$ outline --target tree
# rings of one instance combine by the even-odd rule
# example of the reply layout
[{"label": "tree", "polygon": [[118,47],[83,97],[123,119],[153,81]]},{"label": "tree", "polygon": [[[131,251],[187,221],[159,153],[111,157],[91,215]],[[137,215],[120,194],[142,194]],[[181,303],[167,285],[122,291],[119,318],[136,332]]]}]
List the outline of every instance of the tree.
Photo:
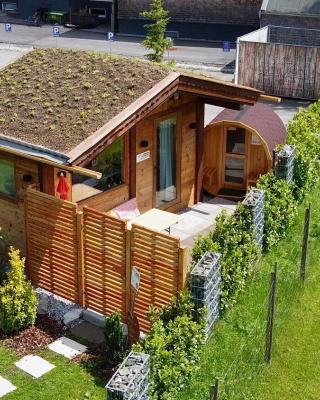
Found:
[{"label": "tree", "polygon": [[167,38],[165,35],[166,30],[169,20],[170,20],[169,13],[163,6],[163,0],[152,0],[150,10],[142,12],[141,16],[150,20],[154,22],[144,26],[147,32],[146,39],[142,42],[146,48],[154,51],[153,53],[147,54],[147,58],[152,61],[157,62],[161,62],[163,58],[164,52],[171,47],[173,43],[171,38]]},{"label": "tree", "polygon": [[7,274],[4,285],[0,289],[0,331],[2,331],[9,334],[20,330],[34,324],[36,318],[37,304],[38,303],[36,294],[30,282],[26,278],[24,274],[25,259],[20,257],[20,253],[19,250],[14,250],[11,246],[9,254],[9,258],[11,269]]}]

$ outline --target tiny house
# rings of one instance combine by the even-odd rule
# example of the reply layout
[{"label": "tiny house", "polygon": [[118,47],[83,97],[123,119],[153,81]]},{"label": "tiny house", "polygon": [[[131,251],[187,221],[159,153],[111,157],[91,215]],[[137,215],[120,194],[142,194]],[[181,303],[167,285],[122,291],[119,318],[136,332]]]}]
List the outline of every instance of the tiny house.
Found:
[{"label": "tiny house", "polygon": [[285,126],[277,114],[267,105],[258,103],[251,107],[244,107],[241,111],[227,109],[223,110],[205,129],[204,146],[204,179],[203,184],[204,190],[213,195],[234,198],[241,198],[249,186],[255,186],[259,176],[268,172],[273,167],[273,151],[277,145],[285,143],[287,135]]}]

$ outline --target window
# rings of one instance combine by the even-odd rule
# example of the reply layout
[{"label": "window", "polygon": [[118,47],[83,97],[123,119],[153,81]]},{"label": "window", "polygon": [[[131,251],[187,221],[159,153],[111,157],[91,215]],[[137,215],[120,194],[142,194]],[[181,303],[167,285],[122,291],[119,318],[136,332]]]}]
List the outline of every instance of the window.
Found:
[{"label": "window", "polygon": [[14,162],[12,161],[0,158],[0,194],[3,194],[7,196],[14,197],[15,197],[16,193],[15,176],[15,169]]},{"label": "window", "polygon": [[102,177],[97,183],[96,188],[106,190],[122,184],[124,183],[123,174],[123,162],[124,144],[123,137],[113,143],[104,150],[91,164],[91,169],[102,173]]},{"label": "window", "polygon": [[227,139],[226,152],[228,153],[241,154],[245,154],[245,136],[246,134],[245,129],[241,128],[228,128],[227,133]]},{"label": "window", "polygon": [[176,117],[173,117],[160,122],[157,129],[157,179],[156,206],[158,207],[176,199],[177,197],[177,156],[176,152],[177,134],[177,121]]}]

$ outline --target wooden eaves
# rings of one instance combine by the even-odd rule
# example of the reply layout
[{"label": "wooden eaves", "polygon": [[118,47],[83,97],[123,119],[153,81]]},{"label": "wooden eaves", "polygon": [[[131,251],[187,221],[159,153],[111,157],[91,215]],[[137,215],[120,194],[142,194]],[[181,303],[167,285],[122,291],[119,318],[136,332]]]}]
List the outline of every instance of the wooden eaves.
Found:
[{"label": "wooden eaves", "polygon": [[151,112],[162,104],[176,92],[192,93],[203,99],[204,102],[235,109],[239,109],[243,105],[254,105],[262,95],[262,92],[255,89],[220,81],[209,78],[201,78],[190,75],[173,72],[116,116],[68,153],[70,163],[79,166],[83,166],[99,154],[107,146],[127,132]]}]

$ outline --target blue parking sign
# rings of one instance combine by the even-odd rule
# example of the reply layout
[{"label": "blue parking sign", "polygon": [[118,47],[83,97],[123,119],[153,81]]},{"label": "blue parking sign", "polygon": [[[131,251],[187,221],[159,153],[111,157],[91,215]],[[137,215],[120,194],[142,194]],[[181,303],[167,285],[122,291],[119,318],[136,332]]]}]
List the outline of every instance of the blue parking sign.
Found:
[{"label": "blue parking sign", "polygon": [[8,32],[12,32],[12,27],[11,23],[5,23],[5,31]]},{"label": "blue parking sign", "polygon": [[53,26],[53,36],[55,37],[59,37],[60,35],[60,27],[58,26]]},{"label": "blue parking sign", "polygon": [[108,32],[108,41],[114,41],[114,33],[112,32]]},{"label": "blue parking sign", "polygon": [[223,52],[230,52],[231,47],[231,43],[228,41],[224,41],[223,44]]}]

